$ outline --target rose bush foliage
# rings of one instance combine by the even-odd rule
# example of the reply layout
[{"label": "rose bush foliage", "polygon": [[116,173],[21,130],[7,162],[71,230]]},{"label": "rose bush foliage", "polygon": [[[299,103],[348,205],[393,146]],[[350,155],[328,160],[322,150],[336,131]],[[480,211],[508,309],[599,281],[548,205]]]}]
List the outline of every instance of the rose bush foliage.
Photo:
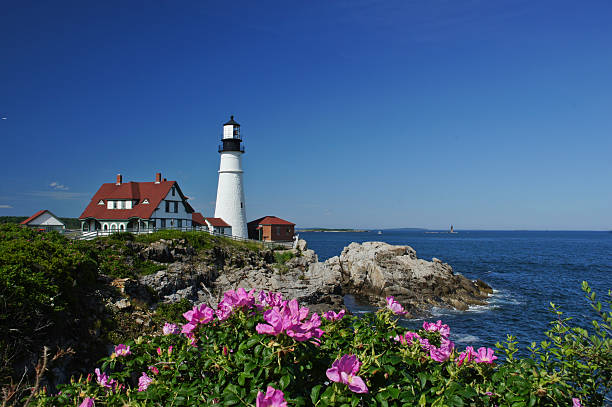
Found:
[{"label": "rose bush foliage", "polygon": [[582,329],[571,327],[559,312],[548,335],[549,341],[531,345],[531,357],[518,358],[516,344],[512,337],[498,347],[499,360],[491,348],[459,349],[451,342],[450,327],[440,322],[425,322],[422,329],[415,332],[407,331],[398,324],[398,316],[403,311],[393,299],[388,301],[388,307],[359,318],[333,313],[321,318],[293,301],[286,301],[277,294],[248,292],[240,290],[228,292],[220,303],[199,306],[185,312],[184,326],[167,325],[159,336],[140,337],[131,342],[117,345],[113,354],[101,362],[100,369],[63,387],[59,394],[38,393],[36,401],[40,406],[77,405],[154,405],[341,406],[539,406],[603,405],[610,390],[610,326],[612,312],[604,312],[585,282],[585,288],[600,321],[595,323],[595,333],[590,335]]}]

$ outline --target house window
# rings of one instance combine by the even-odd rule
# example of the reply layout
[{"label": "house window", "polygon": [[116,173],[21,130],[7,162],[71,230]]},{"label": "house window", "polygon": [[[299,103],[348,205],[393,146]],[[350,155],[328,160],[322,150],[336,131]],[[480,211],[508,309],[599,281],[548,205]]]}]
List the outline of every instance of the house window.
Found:
[{"label": "house window", "polygon": [[276,226],[276,234],[280,234],[281,232],[281,228],[280,226]]},{"label": "house window", "polygon": [[104,200],[100,199],[102,200],[99,200],[98,205],[104,205]]},{"label": "house window", "polygon": [[142,202],[142,204],[149,204],[149,201],[146,197]]},{"label": "house window", "polygon": [[165,201],[165,210],[167,213],[170,212],[170,203],[169,201]]},{"label": "house window", "polygon": [[177,221],[177,225],[180,229],[182,226],[182,221],[183,220],[179,219]]},{"label": "house window", "polygon": [[243,202],[241,202],[241,208],[244,208]]},{"label": "house window", "polygon": [[119,208],[121,209],[125,209],[125,201],[119,201]]},{"label": "house window", "polygon": [[172,196],[175,196],[175,187],[172,187]]},{"label": "house window", "polygon": [[161,219],[161,228],[165,228],[166,226],[166,219]]},{"label": "house window", "polygon": [[171,219],[170,222],[170,226],[173,227],[174,227],[174,219]]},{"label": "house window", "polygon": [[174,211],[172,212],[177,213],[178,213],[178,202],[174,202]]}]

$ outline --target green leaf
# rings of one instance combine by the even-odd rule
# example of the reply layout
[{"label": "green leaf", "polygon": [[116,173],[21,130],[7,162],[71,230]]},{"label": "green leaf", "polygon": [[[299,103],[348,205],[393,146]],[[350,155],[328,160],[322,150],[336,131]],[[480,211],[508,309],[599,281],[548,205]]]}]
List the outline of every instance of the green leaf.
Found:
[{"label": "green leaf", "polygon": [[290,383],[291,381],[291,377],[288,373],[287,375],[282,376],[279,382],[280,386],[280,390],[284,390]]},{"label": "green leaf", "polygon": [[319,399],[319,396],[322,385],[315,385],[311,390],[310,397],[313,404],[316,404]]}]

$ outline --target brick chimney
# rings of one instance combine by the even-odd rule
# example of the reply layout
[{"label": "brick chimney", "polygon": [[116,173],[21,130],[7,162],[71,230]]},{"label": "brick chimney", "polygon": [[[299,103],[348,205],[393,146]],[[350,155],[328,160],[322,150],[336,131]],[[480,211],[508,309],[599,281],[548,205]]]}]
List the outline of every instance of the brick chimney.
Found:
[{"label": "brick chimney", "polygon": [[121,185],[122,183],[122,176],[121,174],[117,174],[116,181],[116,185]]},{"label": "brick chimney", "polygon": [[157,184],[161,183],[161,173],[156,173],[155,183]]}]

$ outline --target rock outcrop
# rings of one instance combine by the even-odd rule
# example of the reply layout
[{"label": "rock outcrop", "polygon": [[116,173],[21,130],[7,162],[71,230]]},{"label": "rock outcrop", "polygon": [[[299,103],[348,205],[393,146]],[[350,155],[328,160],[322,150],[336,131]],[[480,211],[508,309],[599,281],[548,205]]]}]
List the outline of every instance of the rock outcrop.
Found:
[{"label": "rock outcrop", "polygon": [[[151,243],[140,251],[142,257],[167,265],[167,269],[123,283],[125,293],[147,302],[152,302],[151,291],[163,302],[177,302],[184,298],[194,303],[207,303],[213,305],[222,298],[222,293],[230,289],[244,288],[280,292],[286,298],[294,298],[314,311],[322,311],[344,307],[343,298],[346,293],[355,296],[357,300],[375,306],[384,305],[386,296],[394,296],[413,316],[425,314],[433,306],[465,310],[471,305],[484,304],[488,295],[493,291],[483,281],[473,281],[453,272],[452,267],[436,258],[429,261],[417,258],[415,250],[408,246],[395,246],[381,242],[352,243],[344,249],[340,255],[320,263],[314,251],[307,248],[306,241],[300,240],[296,249],[275,253],[280,257],[289,258],[283,262],[276,259],[274,252],[267,250],[258,252],[219,247],[207,250],[203,256],[194,256],[193,249],[181,242],[168,241]],[[124,307],[125,303],[118,303],[116,307]],[[168,263],[171,258],[176,261]]]},{"label": "rock outcrop", "polygon": [[383,305],[386,296],[394,296],[411,314],[421,314],[433,306],[465,310],[471,305],[485,305],[485,300],[492,291],[490,287],[481,281],[472,281],[459,274],[453,272],[451,266],[435,258],[430,261],[417,258],[415,250],[408,246],[395,246],[382,242],[366,242],[362,244],[352,243],[343,250],[340,256],[329,259],[325,264],[333,274],[339,269],[344,292],[352,294],[357,298],[372,304]]}]

